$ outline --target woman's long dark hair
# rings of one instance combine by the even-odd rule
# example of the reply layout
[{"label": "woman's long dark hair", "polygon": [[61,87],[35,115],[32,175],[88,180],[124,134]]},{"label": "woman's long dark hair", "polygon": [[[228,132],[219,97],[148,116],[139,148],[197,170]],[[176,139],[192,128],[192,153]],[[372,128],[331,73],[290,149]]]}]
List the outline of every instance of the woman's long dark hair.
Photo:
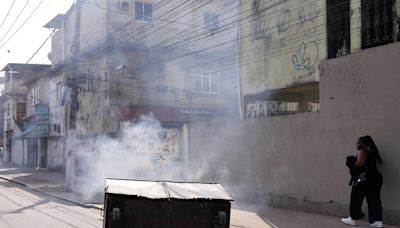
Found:
[{"label": "woman's long dark hair", "polygon": [[376,159],[379,165],[380,165],[384,162],[383,161],[381,157],[378,149],[371,136],[369,135],[367,135],[359,138],[359,142],[363,144],[366,148],[369,153]]}]

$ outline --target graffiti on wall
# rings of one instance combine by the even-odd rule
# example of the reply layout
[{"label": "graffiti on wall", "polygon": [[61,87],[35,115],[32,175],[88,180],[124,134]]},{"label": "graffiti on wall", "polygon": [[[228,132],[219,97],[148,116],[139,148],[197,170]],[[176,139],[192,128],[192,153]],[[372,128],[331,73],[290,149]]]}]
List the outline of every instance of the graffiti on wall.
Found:
[{"label": "graffiti on wall", "polygon": [[284,9],[286,10],[281,11],[280,15],[277,17],[277,21],[276,26],[278,30],[278,33],[282,33],[287,31],[289,29],[291,21],[291,15],[289,10],[288,9]]},{"label": "graffiti on wall", "polygon": [[137,143],[130,145],[133,151],[144,154],[148,155],[152,155],[152,162],[156,165],[160,166],[169,164],[171,162],[178,160],[181,155],[180,150],[180,128],[163,128],[159,129],[155,128],[154,129],[148,128],[150,129],[146,129],[145,134],[148,134],[148,137],[143,137],[146,139],[139,144]]},{"label": "graffiti on wall", "polygon": [[299,106],[298,102],[288,102],[272,101],[260,100],[256,100],[256,101],[249,103],[247,103],[246,108],[246,118],[263,118],[276,115],[280,115],[285,114],[294,113],[298,112],[299,108]]},{"label": "graffiti on wall", "polygon": [[201,95],[193,92],[193,91],[176,87],[162,85],[159,85],[155,86],[154,90],[157,94],[165,96],[165,95],[169,95],[169,98],[173,101],[178,102],[180,97],[184,97],[186,99],[198,98],[202,96]]},{"label": "graffiti on wall", "polygon": [[262,12],[263,11],[261,8],[262,4],[262,0],[253,0],[253,14],[255,18],[254,23],[254,35],[253,35],[255,40],[264,40],[267,44],[272,40],[271,25],[271,19],[270,19],[263,17]]},{"label": "graffiti on wall", "polygon": [[[259,40],[264,42],[253,52],[263,58],[270,55],[274,57],[278,55],[285,55],[283,62],[293,65],[287,69],[292,69],[292,74],[299,78],[303,78],[314,74],[321,54],[320,52],[319,36],[321,28],[321,23],[326,23],[321,19],[322,13],[321,5],[323,5],[322,0],[307,0],[295,1],[284,0],[271,2],[263,0],[252,0],[252,12],[254,16],[252,24],[254,34],[252,34],[254,40]],[[255,87],[262,87],[262,83],[257,81]],[[274,50],[274,52],[270,54],[269,50]],[[280,51],[275,51],[277,48]]]},{"label": "graffiti on wall", "polygon": [[[319,5],[319,0],[303,0],[301,6],[291,11],[288,6],[281,4],[288,1],[286,0],[279,1],[272,4],[266,4],[261,0],[253,0],[252,9],[252,13],[254,16],[253,25],[254,29],[253,40],[262,40],[265,42],[265,46],[269,46],[273,39],[276,33],[281,37],[277,40],[282,48],[287,43],[282,42],[282,38],[286,38],[284,34],[292,27],[296,25],[301,28],[308,22],[316,23],[321,14],[321,9]],[[308,29],[304,32],[304,36],[312,36],[315,29]],[[277,13],[268,14],[268,9],[274,9],[277,7],[283,8],[280,10],[273,10]]]},{"label": "graffiti on wall", "polygon": [[255,27],[254,38],[257,40],[263,40],[269,43],[272,39],[272,35],[270,27],[271,23],[271,20],[258,20],[255,25]]},{"label": "graffiti on wall", "polygon": [[307,22],[313,22],[315,23],[317,18],[319,17],[321,10],[317,3],[318,2],[313,2],[309,3],[300,8],[298,12],[298,17],[300,24],[300,26],[302,26]]},{"label": "graffiti on wall", "polygon": [[313,72],[319,56],[318,57],[319,48],[318,43],[314,41],[312,41],[307,43],[303,42],[300,44],[296,52],[293,54],[292,59],[292,64],[294,69],[298,71],[304,71]]}]

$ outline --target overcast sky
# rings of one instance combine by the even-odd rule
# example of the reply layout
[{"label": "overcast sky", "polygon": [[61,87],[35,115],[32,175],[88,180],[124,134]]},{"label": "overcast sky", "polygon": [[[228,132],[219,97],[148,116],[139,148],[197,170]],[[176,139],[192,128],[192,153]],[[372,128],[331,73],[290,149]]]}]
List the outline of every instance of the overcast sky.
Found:
[{"label": "overcast sky", "polygon": [[[49,21],[58,14],[62,13],[66,13],[75,0],[0,0],[0,65],[1,69],[8,63],[26,63],[51,33],[51,30],[43,27]],[[50,62],[47,57],[47,56],[51,49],[51,38],[29,63],[49,64]],[[22,10],[24,7],[26,3],[26,7],[23,11]],[[6,18],[6,16],[9,11],[9,14]],[[21,15],[18,17],[21,11]]]}]

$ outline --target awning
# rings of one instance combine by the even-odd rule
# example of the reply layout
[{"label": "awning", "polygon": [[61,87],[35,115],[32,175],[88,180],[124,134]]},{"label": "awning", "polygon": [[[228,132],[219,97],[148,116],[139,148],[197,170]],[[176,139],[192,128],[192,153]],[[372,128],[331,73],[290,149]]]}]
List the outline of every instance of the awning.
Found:
[{"label": "awning", "polygon": [[67,15],[64,14],[59,14],[57,15],[53,18],[44,26],[45,28],[60,29],[62,25],[62,21],[65,20],[65,16]]},{"label": "awning", "polygon": [[173,107],[159,106],[151,106],[129,105],[112,105],[111,109],[116,115],[119,120],[124,121],[133,121],[138,120],[144,115],[149,115],[150,113],[158,120],[163,123],[167,123],[171,122],[178,123],[190,122],[192,117],[206,116],[210,116],[214,114],[213,110],[201,109],[194,109]]},{"label": "awning", "polygon": [[41,123],[39,124],[35,124],[29,127],[22,132],[21,135],[17,136],[18,139],[23,138],[42,137],[48,137],[49,135],[50,129],[49,124]]},{"label": "awning", "polygon": [[308,101],[319,102],[319,82],[312,82],[279,89],[272,90],[268,90],[254,94],[249,94],[245,96],[246,103],[253,102],[257,100],[281,101],[292,102],[304,101]]},{"label": "awning", "polygon": [[21,139],[19,138],[41,137],[49,137],[50,133],[50,124],[49,105],[47,104],[36,104],[35,107],[35,114],[24,119],[23,130],[22,134],[21,134],[15,138]]}]

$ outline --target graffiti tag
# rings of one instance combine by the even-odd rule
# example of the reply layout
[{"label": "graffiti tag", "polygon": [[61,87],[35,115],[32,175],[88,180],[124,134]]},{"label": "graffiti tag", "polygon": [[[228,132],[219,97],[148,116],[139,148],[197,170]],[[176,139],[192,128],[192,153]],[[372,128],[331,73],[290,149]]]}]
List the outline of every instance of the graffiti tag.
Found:
[{"label": "graffiti tag", "polygon": [[266,20],[262,21],[263,20],[257,20],[255,23],[255,27],[254,38],[257,40],[262,40],[269,41],[272,39],[272,35],[270,29],[270,20]]},{"label": "graffiti tag", "polygon": [[246,111],[246,118],[263,118],[276,115],[295,113],[299,111],[299,106],[297,102],[289,102],[271,101],[267,101],[257,100],[255,101],[247,104]]},{"label": "graffiti tag", "polygon": [[290,11],[286,9],[287,10],[283,10],[277,18],[277,24],[276,24],[278,31],[278,33],[282,33],[287,31],[289,29],[290,25],[291,18]]},{"label": "graffiti tag", "polygon": [[307,21],[312,22],[316,22],[316,18],[318,18],[320,14],[321,10],[317,3],[315,1],[314,3],[310,3],[309,5],[302,7],[300,9],[298,13],[298,17],[300,22],[300,26],[303,26]]},{"label": "graffiti tag", "polygon": [[318,44],[314,41],[312,41],[307,43],[303,42],[299,45],[298,49],[292,57],[292,64],[295,70],[299,71],[303,70],[310,71],[308,72],[313,71],[314,67],[317,62],[319,56],[318,55],[319,49]]}]

